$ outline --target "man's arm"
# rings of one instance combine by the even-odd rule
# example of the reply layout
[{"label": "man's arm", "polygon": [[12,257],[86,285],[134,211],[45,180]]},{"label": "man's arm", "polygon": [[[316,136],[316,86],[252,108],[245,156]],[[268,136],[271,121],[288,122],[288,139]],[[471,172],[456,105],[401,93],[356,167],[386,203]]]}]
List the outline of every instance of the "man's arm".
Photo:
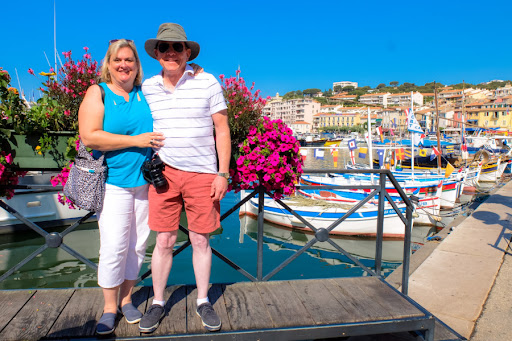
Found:
[{"label": "man's arm", "polygon": [[[229,166],[231,154],[231,142],[227,111],[226,108],[212,115],[215,129],[216,139],[216,149],[217,149],[219,172],[224,173],[229,173]],[[212,183],[211,195],[214,200],[221,200],[225,195],[227,191],[227,187],[228,183],[226,179],[218,175]]]}]

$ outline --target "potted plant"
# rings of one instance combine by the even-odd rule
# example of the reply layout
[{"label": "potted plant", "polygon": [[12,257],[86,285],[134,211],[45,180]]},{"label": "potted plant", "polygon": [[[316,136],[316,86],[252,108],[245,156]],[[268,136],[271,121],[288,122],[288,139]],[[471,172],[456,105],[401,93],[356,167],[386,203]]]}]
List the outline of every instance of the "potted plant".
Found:
[{"label": "potted plant", "polygon": [[259,89],[252,93],[254,83],[248,89],[238,70],[236,76],[227,78],[223,74],[220,77],[228,108],[228,117],[231,134],[232,148],[232,159],[230,165],[230,177],[228,190],[233,190],[237,192],[244,189],[256,189],[261,183],[273,198],[278,199],[293,193],[302,172],[303,163],[299,152],[300,144],[292,135],[292,130],[279,120],[272,121],[267,117],[262,117],[262,110],[266,103],[266,99],[261,98]]}]

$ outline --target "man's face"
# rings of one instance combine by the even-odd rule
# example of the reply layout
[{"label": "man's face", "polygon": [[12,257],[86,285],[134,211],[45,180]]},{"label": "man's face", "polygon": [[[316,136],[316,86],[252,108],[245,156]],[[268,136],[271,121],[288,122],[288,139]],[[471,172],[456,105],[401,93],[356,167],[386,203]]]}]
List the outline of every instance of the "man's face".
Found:
[{"label": "man's face", "polygon": [[160,63],[165,72],[172,73],[183,73],[186,67],[186,64],[191,54],[191,50],[185,46],[184,42],[166,42],[160,41],[157,45],[155,52],[156,58]]}]

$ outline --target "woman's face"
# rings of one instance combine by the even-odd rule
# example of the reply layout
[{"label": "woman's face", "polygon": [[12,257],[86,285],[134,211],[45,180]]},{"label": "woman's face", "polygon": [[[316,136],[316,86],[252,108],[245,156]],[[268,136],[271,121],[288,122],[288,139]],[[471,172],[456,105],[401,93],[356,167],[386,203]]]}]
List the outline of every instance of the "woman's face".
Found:
[{"label": "woman's face", "polygon": [[133,84],[138,72],[138,67],[136,59],[132,50],[130,47],[123,47],[118,50],[117,56],[112,55],[109,61],[109,71],[111,76],[112,82],[117,83],[128,83]]}]

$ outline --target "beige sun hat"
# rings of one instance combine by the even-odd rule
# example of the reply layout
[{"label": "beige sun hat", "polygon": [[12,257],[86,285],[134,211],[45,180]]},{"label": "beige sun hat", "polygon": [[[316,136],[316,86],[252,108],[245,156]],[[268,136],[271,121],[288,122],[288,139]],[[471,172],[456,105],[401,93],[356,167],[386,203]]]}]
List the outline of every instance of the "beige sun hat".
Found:
[{"label": "beige sun hat", "polygon": [[183,28],[181,25],[173,23],[162,23],[159,28],[156,39],[150,39],[145,42],[145,50],[151,57],[156,59],[155,50],[156,46],[159,41],[173,42],[185,42],[191,50],[191,54],[189,60],[190,61],[194,59],[198,56],[200,49],[200,45],[196,42],[187,40],[187,37]]}]

